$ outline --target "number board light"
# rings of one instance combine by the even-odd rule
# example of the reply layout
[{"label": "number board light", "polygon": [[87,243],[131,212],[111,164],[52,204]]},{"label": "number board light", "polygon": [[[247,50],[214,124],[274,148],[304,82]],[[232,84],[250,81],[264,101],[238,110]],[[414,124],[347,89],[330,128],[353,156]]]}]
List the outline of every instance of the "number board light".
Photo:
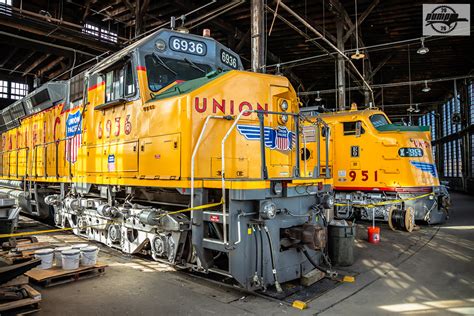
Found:
[{"label": "number board light", "polygon": [[400,157],[422,157],[423,155],[423,150],[420,148],[400,148],[398,152]]},{"label": "number board light", "polygon": [[169,45],[172,50],[185,53],[197,55],[201,56],[205,56],[207,53],[207,47],[205,43],[201,41],[193,40],[188,39],[183,37],[171,36],[169,40]]},{"label": "number board light", "polygon": [[234,69],[238,69],[238,58],[226,51],[222,49],[221,48],[220,54],[220,58],[222,63]]}]

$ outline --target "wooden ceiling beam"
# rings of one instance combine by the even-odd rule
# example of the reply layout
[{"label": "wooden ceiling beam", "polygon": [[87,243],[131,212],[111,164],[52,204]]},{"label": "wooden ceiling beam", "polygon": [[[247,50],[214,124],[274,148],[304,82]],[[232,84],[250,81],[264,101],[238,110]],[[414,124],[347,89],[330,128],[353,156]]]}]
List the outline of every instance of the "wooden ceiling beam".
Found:
[{"label": "wooden ceiling beam", "polygon": [[35,54],[35,51],[34,51],[30,53],[25,57],[21,58],[21,59],[16,65],[10,72],[9,74],[11,75],[13,73],[18,69],[30,58]]},{"label": "wooden ceiling beam", "polygon": [[[357,27],[359,27],[368,16],[375,8],[378,4],[379,4],[380,0],[374,0],[369,6],[361,15],[360,17],[356,17],[357,19]],[[343,42],[346,42],[352,35],[355,30],[356,25],[354,23],[343,37]]]},{"label": "wooden ceiling beam", "polygon": [[1,62],[0,67],[4,67],[16,53],[18,50],[18,48],[17,47],[13,47],[15,48],[11,49],[9,53],[3,61]]},{"label": "wooden ceiling beam", "polygon": [[58,64],[64,60],[66,58],[63,56],[61,56],[51,62],[42,68],[38,71],[40,75],[42,75],[48,71],[52,69]]},{"label": "wooden ceiling beam", "polygon": [[44,55],[35,61],[35,62],[25,69],[22,75],[23,76],[24,76],[31,72],[38,66],[47,59],[50,55],[51,54],[46,54]]}]

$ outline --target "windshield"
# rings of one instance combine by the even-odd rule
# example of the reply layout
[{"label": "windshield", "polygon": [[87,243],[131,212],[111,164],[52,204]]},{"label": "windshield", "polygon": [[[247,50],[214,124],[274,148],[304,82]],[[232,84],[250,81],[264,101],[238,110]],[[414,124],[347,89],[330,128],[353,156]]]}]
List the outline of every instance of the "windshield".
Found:
[{"label": "windshield", "polygon": [[390,124],[390,123],[387,119],[383,114],[375,114],[371,116],[370,115],[370,120],[375,128],[377,129],[378,127]]},{"label": "windshield", "polygon": [[155,92],[178,80],[182,80],[186,81],[202,77],[207,73],[211,71],[211,67],[207,65],[192,62],[188,60],[179,60],[162,57],[152,54],[145,56],[145,63],[147,71],[148,82],[150,90]]}]

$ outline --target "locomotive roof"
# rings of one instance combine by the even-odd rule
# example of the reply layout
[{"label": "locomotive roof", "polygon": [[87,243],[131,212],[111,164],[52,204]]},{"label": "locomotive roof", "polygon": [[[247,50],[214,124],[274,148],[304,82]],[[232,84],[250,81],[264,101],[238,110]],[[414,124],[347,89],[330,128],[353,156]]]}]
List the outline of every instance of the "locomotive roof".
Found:
[{"label": "locomotive roof", "polygon": [[369,108],[358,110],[348,110],[332,112],[319,112],[321,108],[317,107],[313,106],[314,107],[306,107],[300,108],[300,112],[307,113],[307,115],[311,116],[332,117],[355,116],[353,115],[367,116],[378,113],[383,113],[380,109],[376,108]]},{"label": "locomotive roof", "polygon": [[[106,58],[87,71],[85,75],[91,75],[99,72],[107,68],[128,55],[133,51],[142,48],[146,48],[150,49],[154,47],[155,43],[159,40],[163,40],[167,46],[165,51],[159,54],[178,56],[190,58],[196,55],[191,55],[174,50],[168,48],[169,44],[171,38],[174,37],[183,38],[203,43],[207,46],[206,54],[198,57],[214,62],[221,59],[217,57],[223,49],[237,59],[238,63],[236,69],[242,70],[243,66],[239,56],[225,46],[210,37],[206,37],[167,29],[161,29],[139,40]],[[228,68],[228,65],[221,63],[224,68]]]}]

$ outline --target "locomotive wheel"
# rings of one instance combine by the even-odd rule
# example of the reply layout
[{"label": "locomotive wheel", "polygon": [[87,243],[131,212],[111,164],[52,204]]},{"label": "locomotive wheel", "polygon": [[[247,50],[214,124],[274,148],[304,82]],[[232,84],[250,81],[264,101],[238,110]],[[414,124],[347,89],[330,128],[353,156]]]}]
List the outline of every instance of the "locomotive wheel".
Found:
[{"label": "locomotive wheel", "polygon": [[408,207],[405,212],[405,230],[408,232],[412,232],[415,226],[414,215],[414,210],[412,207]]},{"label": "locomotive wheel", "polygon": [[388,224],[390,228],[392,231],[396,231],[396,229],[393,224],[392,219],[393,212],[397,209],[395,206],[391,206],[389,209]]}]

